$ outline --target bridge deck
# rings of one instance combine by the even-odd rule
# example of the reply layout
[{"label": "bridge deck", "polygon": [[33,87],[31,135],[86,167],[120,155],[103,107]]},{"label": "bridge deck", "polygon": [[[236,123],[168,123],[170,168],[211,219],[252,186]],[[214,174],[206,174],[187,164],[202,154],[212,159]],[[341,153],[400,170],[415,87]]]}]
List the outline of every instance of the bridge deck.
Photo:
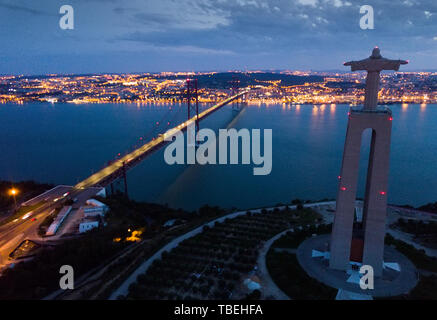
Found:
[{"label": "bridge deck", "polygon": [[[164,134],[162,134],[147,143],[121,158],[82,181],[75,185],[76,189],[86,188],[98,185],[105,186],[117,179],[123,169],[123,163],[126,169],[130,169],[131,168],[143,160],[145,156],[149,154],[168,143],[170,141],[165,141],[164,137],[174,135],[178,130],[182,131],[186,130],[188,126],[196,121],[196,115],[188,120],[169,130]],[[248,92],[249,91],[244,91],[225,100],[200,113],[199,114],[199,121],[205,118],[222,107],[228,104]]]}]

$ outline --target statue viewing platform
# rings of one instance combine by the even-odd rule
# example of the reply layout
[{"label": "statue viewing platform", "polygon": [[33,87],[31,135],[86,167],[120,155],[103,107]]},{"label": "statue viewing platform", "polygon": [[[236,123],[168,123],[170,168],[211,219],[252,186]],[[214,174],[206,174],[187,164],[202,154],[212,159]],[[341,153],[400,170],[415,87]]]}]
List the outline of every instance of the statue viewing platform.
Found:
[{"label": "statue viewing platform", "polygon": [[391,115],[392,113],[392,112],[390,108],[386,106],[381,106],[379,105],[372,109],[367,109],[362,106],[355,106],[350,108],[351,113],[376,113],[387,114]]}]

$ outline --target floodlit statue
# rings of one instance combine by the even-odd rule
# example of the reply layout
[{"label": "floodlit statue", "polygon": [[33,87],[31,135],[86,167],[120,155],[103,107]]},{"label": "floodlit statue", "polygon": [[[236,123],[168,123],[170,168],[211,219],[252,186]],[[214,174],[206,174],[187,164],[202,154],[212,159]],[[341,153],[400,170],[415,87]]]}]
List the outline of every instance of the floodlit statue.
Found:
[{"label": "floodlit statue", "polygon": [[380,72],[383,70],[391,70],[398,71],[401,64],[408,64],[408,61],[400,60],[392,60],[384,58],[381,56],[379,47],[375,47],[372,52],[372,55],[368,58],[363,60],[357,61],[352,61],[344,63],[345,66],[351,66],[351,71],[355,71],[364,70],[368,72],[366,80],[366,86],[365,97],[364,110],[372,110],[376,108],[377,104],[377,100],[379,88],[380,78]]}]

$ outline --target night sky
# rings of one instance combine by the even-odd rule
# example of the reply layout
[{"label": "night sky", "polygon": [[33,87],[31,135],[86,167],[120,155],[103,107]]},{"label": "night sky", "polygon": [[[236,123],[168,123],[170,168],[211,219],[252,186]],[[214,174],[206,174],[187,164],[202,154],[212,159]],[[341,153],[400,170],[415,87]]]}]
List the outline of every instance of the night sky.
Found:
[{"label": "night sky", "polygon": [[[93,73],[116,72],[202,71],[251,70],[260,69],[343,70],[342,61],[367,58],[376,44],[380,47],[382,55],[389,58],[410,60],[410,64],[402,70],[426,70],[437,69],[437,0],[431,0],[174,0],[0,0],[0,74]],[[59,26],[59,8],[65,4],[72,5],[75,11],[75,30],[62,30]],[[359,26],[360,15],[359,8],[365,4],[372,5],[375,13],[375,30],[361,30]]]}]

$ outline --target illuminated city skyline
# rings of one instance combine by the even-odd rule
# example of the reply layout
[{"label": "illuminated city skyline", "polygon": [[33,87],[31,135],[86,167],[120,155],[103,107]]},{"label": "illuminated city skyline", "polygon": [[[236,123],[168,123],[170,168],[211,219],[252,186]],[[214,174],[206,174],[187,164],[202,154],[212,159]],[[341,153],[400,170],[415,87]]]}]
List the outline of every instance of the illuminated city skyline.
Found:
[{"label": "illuminated city skyline", "polygon": [[[186,78],[200,78],[199,102],[204,103],[216,102],[232,95],[230,79],[239,79],[241,89],[246,88],[252,90],[247,99],[249,103],[258,103],[317,104],[362,104],[364,97],[365,74],[359,72],[347,74],[294,71],[272,72],[253,71],[249,72],[234,72],[224,73],[181,73],[171,72],[155,73],[83,75],[52,75],[36,77],[18,76],[0,76],[0,103],[12,102],[19,103],[34,101],[55,103],[62,102],[79,104],[84,103],[122,103],[126,102],[145,103],[178,103],[186,100]],[[382,87],[379,93],[379,99],[382,104],[403,103],[429,104],[437,102],[437,72],[398,72],[382,74]]]}]

